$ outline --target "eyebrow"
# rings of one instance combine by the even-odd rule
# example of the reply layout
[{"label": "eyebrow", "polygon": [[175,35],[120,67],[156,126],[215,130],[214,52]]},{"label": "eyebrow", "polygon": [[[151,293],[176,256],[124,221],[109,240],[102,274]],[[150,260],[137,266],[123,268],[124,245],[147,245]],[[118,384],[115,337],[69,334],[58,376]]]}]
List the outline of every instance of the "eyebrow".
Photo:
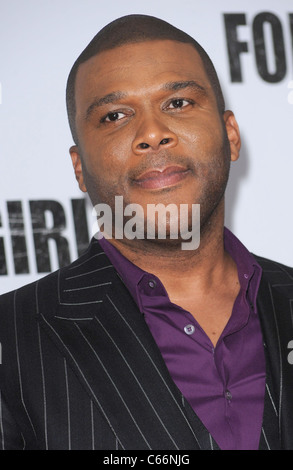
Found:
[{"label": "eyebrow", "polygon": [[91,104],[87,109],[85,117],[88,119],[95,108],[103,106],[103,105],[116,102],[127,96],[127,93],[120,91],[115,91],[117,92],[112,92],[100,98],[95,98],[93,102]]},{"label": "eyebrow", "polygon": [[201,93],[206,95],[207,93],[206,89],[195,81],[193,80],[189,80],[185,81],[179,81],[169,82],[165,84],[164,84],[163,88],[167,90],[174,91],[175,91],[187,88],[192,88],[200,92]]},{"label": "eyebrow", "polygon": [[[95,98],[94,100],[87,109],[85,116],[85,119],[88,120],[94,109],[102,106],[106,104],[114,103],[128,96],[128,94],[124,92],[120,91],[116,91],[108,94],[100,98]],[[165,83],[162,88],[164,90],[175,91],[188,88],[192,88],[206,97],[207,93],[205,88],[193,80],[188,80],[186,81],[177,81]]]}]

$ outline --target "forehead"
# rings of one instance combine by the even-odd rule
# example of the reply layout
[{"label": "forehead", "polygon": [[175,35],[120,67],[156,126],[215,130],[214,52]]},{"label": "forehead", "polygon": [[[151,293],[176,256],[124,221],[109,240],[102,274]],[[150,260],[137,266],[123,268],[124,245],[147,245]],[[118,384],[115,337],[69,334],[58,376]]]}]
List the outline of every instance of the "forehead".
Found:
[{"label": "forehead", "polygon": [[94,96],[98,95],[102,96],[110,92],[118,90],[142,93],[159,84],[174,80],[194,80],[207,89],[211,87],[202,60],[197,51],[191,44],[168,40],[159,40],[157,41],[148,41],[124,45],[116,48],[99,53],[80,65],[77,74],[75,88],[75,95],[77,111],[80,104]]}]

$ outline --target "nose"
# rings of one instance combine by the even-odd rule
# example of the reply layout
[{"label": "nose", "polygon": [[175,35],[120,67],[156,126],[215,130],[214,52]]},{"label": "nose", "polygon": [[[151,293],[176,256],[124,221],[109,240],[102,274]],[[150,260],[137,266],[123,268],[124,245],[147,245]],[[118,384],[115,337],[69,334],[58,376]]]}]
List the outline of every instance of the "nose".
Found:
[{"label": "nose", "polygon": [[147,153],[151,151],[157,151],[163,147],[166,148],[170,148],[176,146],[178,142],[178,138],[176,134],[168,128],[168,126],[161,121],[158,117],[153,117],[151,116],[147,118],[144,118],[141,124],[137,130],[136,135],[133,141],[132,147],[134,153],[138,155],[142,155]]}]

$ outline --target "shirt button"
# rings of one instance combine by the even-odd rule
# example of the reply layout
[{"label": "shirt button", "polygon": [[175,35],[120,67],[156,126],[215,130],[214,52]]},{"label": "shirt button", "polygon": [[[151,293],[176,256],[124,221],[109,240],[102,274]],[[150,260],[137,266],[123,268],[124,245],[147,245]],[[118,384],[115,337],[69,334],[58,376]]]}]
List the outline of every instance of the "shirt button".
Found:
[{"label": "shirt button", "polygon": [[154,289],[156,286],[156,281],[152,279],[153,280],[149,280],[148,284],[150,288]]},{"label": "shirt button", "polygon": [[195,329],[194,325],[190,324],[186,325],[184,328],[184,332],[188,335],[192,335],[194,333]]},{"label": "shirt button", "polygon": [[226,390],[225,393],[225,397],[229,402],[232,398],[232,395],[230,391],[228,390]]}]

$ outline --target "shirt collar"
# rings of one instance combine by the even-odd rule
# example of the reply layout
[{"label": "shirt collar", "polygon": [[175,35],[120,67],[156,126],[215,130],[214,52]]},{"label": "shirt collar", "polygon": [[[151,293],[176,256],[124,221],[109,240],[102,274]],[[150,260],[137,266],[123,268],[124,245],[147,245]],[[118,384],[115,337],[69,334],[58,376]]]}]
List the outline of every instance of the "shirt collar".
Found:
[{"label": "shirt collar", "polygon": [[120,253],[109,241],[102,237],[99,241],[102,248],[110,260],[117,272],[120,277],[132,296],[137,304],[140,305],[139,296],[137,291],[137,287],[139,283],[146,273],[146,272],[134,264]]},{"label": "shirt collar", "polygon": [[[237,266],[239,281],[242,292],[246,294],[253,310],[257,312],[256,300],[262,273],[262,269],[253,256],[233,233],[225,227],[224,230],[224,246],[226,251],[231,255]],[[147,273],[123,256],[109,241],[103,237],[98,241],[113,265],[132,296],[139,307],[141,303],[139,298],[138,285],[145,275],[151,276],[157,280],[156,276]]]},{"label": "shirt collar", "polygon": [[234,234],[225,227],[224,232],[224,244],[225,250],[229,253],[236,264],[238,272],[238,276],[241,289],[247,296],[247,298],[254,312],[257,313],[257,307],[256,300],[262,274],[262,269],[253,256]]}]

